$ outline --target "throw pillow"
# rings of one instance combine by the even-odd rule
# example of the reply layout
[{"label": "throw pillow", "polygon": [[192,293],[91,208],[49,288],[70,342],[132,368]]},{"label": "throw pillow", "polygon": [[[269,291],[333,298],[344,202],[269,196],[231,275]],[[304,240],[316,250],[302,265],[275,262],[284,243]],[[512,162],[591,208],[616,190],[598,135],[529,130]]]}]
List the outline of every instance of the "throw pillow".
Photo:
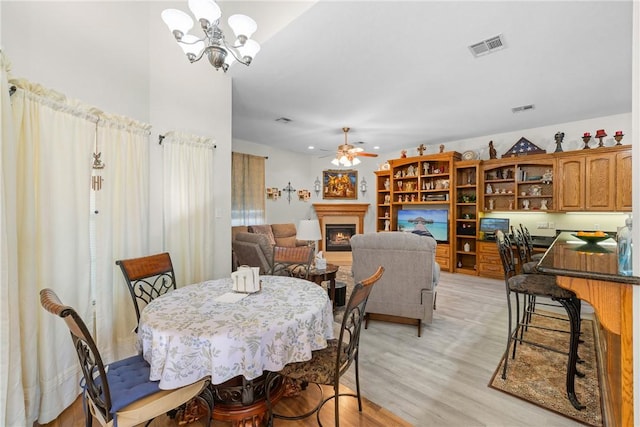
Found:
[{"label": "throw pillow", "polygon": [[253,226],[249,226],[249,232],[257,234],[262,234],[267,236],[271,245],[275,245],[276,243],[272,230],[270,225],[251,225]]}]

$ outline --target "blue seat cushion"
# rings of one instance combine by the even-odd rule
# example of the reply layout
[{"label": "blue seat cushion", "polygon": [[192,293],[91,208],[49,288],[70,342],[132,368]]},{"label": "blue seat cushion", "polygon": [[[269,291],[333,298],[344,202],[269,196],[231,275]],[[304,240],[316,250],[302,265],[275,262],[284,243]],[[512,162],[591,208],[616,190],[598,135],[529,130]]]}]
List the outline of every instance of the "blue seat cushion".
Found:
[{"label": "blue seat cushion", "polygon": [[148,363],[143,359],[142,355],[137,355],[109,364],[107,372],[107,378],[110,390],[112,401],[111,412],[113,416],[118,411],[130,404],[140,399],[160,391],[159,385],[159,381],[149,381],[150,367]]}]

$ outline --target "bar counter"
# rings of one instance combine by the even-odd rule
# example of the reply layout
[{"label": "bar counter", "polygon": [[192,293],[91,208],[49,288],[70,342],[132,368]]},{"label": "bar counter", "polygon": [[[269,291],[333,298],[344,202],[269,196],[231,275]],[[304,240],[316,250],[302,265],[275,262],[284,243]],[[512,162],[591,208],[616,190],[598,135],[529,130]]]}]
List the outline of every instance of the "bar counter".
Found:
[{"label": "bar counter", "polygon": [[601,390],[603,398],[603,410],[604,426],[634,426],[633,397],[633,327],[632,286],[640,286],[640,277],[618,275],[617,245],[613,237],[597,243],[586,243],[571,233],[563,232],[558,235],[538,264],[538,268],[541,272],[557,275],[557,284],[561,287],[572,291],[580,298],[593,306],[596,316],[596,338]]}]

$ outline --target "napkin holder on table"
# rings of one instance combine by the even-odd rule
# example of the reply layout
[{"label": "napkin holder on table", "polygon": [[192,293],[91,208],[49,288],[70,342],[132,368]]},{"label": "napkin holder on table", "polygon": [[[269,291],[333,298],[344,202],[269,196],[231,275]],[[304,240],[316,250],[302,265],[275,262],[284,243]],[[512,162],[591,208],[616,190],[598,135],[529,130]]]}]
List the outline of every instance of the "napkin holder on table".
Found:
[{"label": "napkin holder on table", "polygon": [[259,267],[251,267],[244,265],[237,268],[239,269],[231,274],[233,291],[243,293],[254,293],[261,290],[261,282],[259,276]]},{"label": "napkin holder on table", "polygon": [[326,259],[324,258],[323,257],[322,251],[319,251],[317,255],[315,257],[315,268],[318,270],[322,270],[326,269],[327,265]]}]

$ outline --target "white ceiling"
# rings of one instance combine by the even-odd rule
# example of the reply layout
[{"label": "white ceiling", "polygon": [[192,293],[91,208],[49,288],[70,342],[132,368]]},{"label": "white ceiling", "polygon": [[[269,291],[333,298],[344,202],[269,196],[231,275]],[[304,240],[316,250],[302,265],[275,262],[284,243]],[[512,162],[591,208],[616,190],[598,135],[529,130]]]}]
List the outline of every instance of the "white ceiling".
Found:
[{"label": "white ceiling", "polygon": [[[439,144],[473,137],[622,113],[631,111],[631,74],[632,1],[381,1],[266,2],[244,3],[244,11],[258,22],[258,30],[254,36],[263,46],[250,68],[235,64],[228,73],[233,79],[233,138],[309,154],[308,146],[333,152],[344,139],[341,127],[350,126],[349,143],[364,142],[363,148],[371,152],[376,145],[384,152],[426,144]],[[506,48],[478,58],[473,57],[468,46],[499,34],[503,34]],[[513,114],[511,108],[534,103],[534,110]],[[281,116],[293,121],[285,124],[274,121]]]}]

